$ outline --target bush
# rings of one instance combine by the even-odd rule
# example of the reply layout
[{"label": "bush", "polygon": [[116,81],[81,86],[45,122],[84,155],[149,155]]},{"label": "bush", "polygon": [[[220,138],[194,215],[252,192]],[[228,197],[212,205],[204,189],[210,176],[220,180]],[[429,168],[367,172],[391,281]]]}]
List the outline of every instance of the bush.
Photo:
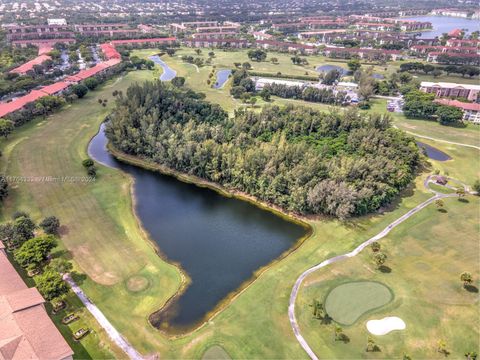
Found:
[{"label": "bush", "polygon": [[86,168],[88,168],[94,165],[94,161],[91,159],[86,159],[82,161],[82,165]]},{"label": "bush", "polygon": [[60,223],[59,219],[54,216],[49,216],[44,219],[39,225],[44,231],[45,233],[50,234],[54,234],[54,235],[58,234],[59,226],[60,228]]}]

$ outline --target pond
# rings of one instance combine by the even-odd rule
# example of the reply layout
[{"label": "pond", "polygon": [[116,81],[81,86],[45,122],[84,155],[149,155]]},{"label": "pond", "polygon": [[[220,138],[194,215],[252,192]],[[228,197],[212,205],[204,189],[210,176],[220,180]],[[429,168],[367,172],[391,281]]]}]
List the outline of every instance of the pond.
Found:
[{"label": "pond", "polygon": [[446,161],[451,159],[451,157],[447,154],[434,147],[419,141],[416,141],[417,145],[422,149],[424,149],[427,156],[431,159],[439,161]]},{"label": "pond", "polygon": [[222,69],[224,70],[219,70],[217,73],[217,77],[216,82],[213,87],[216,89],[222,88],[232,72],[230,69]]},{"label": "pond", "polygon": [[239,199],[225,197],[212,190],[185,183],[171,177],[119,162],[106,149],[107,140],[102,126],[98,134],[94,137],[89,145],[89,155],[97,161],[107,166],[119,169],[131,175],[134,179],[135,210],[144,228],[168,259],[179,263],[190,277],[192,281],[181,296],[164,310],[153,315],[150,319],[154,326],[173,332],[190,329],[206,318],[206,314],[215,309],[219,302],[253,276],[255,271],[291,249],[308,232],[305,228]]},{"label": "pond", "polygon": [[332,70],[336,70],[340,72],[342,76],[344,76],[348,74],[348,70],[339,66],[335,65],[321,65],[320,67],[319,65],[316,69],[317,72],[328,72]]},{"label": "pond", "polygon": [[415,17],[406,17],[400,19],[410,20],[414,20],[424,22],[432,22],[432,30],[428,31],[421,32],[420,38],[433,38],[437,36],[441,36],[443,33],[447,33],[454,29],[467,29],[467,32],[471,32],[480,29],[480,20],[475,20],[455,17],[437,16],[417,16]]},{"label": "pond", "polygon": [[169,81],[173,79],[176,75],[176,71],[171,68],[157,55],[154,55],[149,57],[150,60],[159,65],[163,68],[163,72],[159,79],[162,81]]}]

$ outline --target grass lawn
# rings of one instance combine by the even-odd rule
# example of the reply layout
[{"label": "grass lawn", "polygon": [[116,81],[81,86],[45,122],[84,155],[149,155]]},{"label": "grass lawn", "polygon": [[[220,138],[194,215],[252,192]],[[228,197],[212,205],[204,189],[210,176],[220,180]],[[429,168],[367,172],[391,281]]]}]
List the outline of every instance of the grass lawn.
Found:
[{"label": "grass lawn", "polygon": [[[287,310],[291,288],[297,276],[307,268],[329,257],[346,252],[377,233],[389,223],[432,195],[423,189],[421,176],[396,202],[379,214],[359,218],[346,223],[324,218],[309,221],[313,230],[312,236],[298,249],[280,262],[275,263],[226,307],[202,327],[182,337],[170,338],[151,327],[147,321],[148,314],[160,308],[179,287],[181,280],[180,270],[160,259],[132,213],[131,179],[121,172],[98,165],[98,180],[94,183],[20,183],[14,185],[2,211],[3,220],[18,209],[28,210],[36,220],[48,215],[57,215],[65,227],[62,243],[66,251],[64,256],[73,258],[77,271],[88,275],[76,277],[82,288],[120,332],[143,354],[159,353],[162,358],[201,358],[213,345],[220,346],[232,358],[307,358],[297,342],[290,327]],[[124,77],[111,81],[72,105],[46,119],[30,123],[1,144],[3,154],[1,165],[3,174],[30,176],[86,176],[80,161],[86,157],[86,148],[90,138],[95,134],[101,121],[113,106],[112,90],[125,90],[131,83],[159,77],[158,68],[155,72],[145,71],[133,72]],[[431,213],[432,209],[424,210],[422,219],[427,222],[431,216],[437,221],[441,215],[450,219],[441,223],[447,230],[435,232],[435,242],[443,246],[452,238],[454,230],[478,224],[474,207],[476,200],[470,198],[470,204],[456,202],[446,203],[447,214]],[[206,81],[211,68],[200,68],[198,74],[195,67],[165,56],[165,61],[187,79],[187,85],[206,93],[207,99],[217,102],[231,111],[239,104],[228,95],[229,83],[221,90],[207,88]],[[417,231],[410,234],[405,224],[391,235],[395,243],[411,242],[412,249],[416,248],[416,240],[426,242],[425,232]],[[333,355],[316,331],[307,335],[322,356]],[[239,52],[228,53],[231,58],[217,56],[217,69],[221,69],[229,62],[239,61]],[[454,158],[450,166],[454,168],[466,162],[456,159],[463,154],[444,150]],[[364,279],[384,282],[397,293],[395,284],[360,274]],[[359,279],[355,275],[334,277],[340,281]],[[100,98],[109,100],[107,107],[102,107],[96,101]],[[311,303],[311,296],[301,297],[299,305],[304,301]],[[390,258],[395,250],[391,244],[388,254]],[[322,298],[327,294],[320,291],[314,295]],[[156,51],[148,50],[142,53],[146,56]],[[422,293],[423,301],[430,301],[429,297]],[[332,288],[339,284],[329,283],[328,289]],[[468,256],[473,257],[476,252],[470,250]],[[393,275],[397,273],[392,261]],[[464,328],[451,327],[453,331]],[[98,341],[109,342],[104,337]],[[407,224],[412,225],[413,218]]]},{"label": "grass lawn", "polygon": [[357,281],[355,282],[348,282],[337,286],[329,291],[324,302],[326,312],[333,320],[342,325],[351,325],[356,322],[358,318],[372,310],[379,308],[388,303],[393,299],[393,293],[388,287],[381,283],[370,281]]},{"label": "grass lawn", "polygon": [[[446,213],[441,213],[433,206],[428,207],[392,231],[387,238],[381,240],[382,251],[388,255],[386,264],[392,272],[381,272],[376,269],[371,257],[372,251],[368,248],[358,256],[316,272],[306,279],[297,304],[301,328],[307,339],[317,353],[327,358],[396,358],[406,353],[415,358],[439,358],[436,348],[437,340],[445,339],[452,358],[462,358],[466,351],[476,351],[479,347],[479,322],[478,293],[466,291],[460,279],[461,272],[469,271],[473,274],[475,286],[479,286],[480,268],[478,236],[479,229],[478,198],[470,196],[467,203],[461,202],[454,198],[445,200]],[[333,341],[334,325],[320,325],[319,320],[314,319],[309,305],[313,298],[321,299],[334,287],[346,281],[361,281],[380,281],[390,287],[395,293],[394,301],[362,318],[353,325],[343,329],[350,339],[348,344]],[[365,326],[367,320],[382,318],[386,316],[397,316],[403,319],[407,325],[406,330],[373,337],[382,350],[379,354],[366,354],[364,350],[368,333]]]},{"label": "grass lawn", "polygon": [[[416,134],[453,142],[457,142],[471,145],[480,146],[480,126],[471,124],[467,124],[467,126],[463,128],[458,128],[449,126],[445,126],[433,121],[414,119],[409,119],[400,113],[389,113],[392,117],[395,125],[402,130]],[[372,99],[371,102],[372,106],[368,112],[387,113],[386,106],[387,100],[383,99]]]}]

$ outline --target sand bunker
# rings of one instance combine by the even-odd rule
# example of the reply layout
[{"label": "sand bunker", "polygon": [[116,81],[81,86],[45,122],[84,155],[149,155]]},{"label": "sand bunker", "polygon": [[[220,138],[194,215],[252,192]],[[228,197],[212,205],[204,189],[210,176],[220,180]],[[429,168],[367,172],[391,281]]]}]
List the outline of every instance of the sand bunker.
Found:
[{"label": "sand bunker", "polygon": [[387,334],[392,331],[397,330],[403,330],[407,327],[405,323],[400,317],[386,317],[380,320],[372,320],[368,321],[366,325],[369,332],[374,335],[383,335]]}]

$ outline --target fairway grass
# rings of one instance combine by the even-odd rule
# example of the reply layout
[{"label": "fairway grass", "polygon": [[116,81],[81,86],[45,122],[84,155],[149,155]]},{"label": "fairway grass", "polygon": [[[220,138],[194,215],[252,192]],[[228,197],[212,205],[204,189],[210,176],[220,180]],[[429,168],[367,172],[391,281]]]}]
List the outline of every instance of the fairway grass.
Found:
[{"label": "fairway grass", "polygon": [[[3,220],[8,219],[15,210],[28,210],[36,221],[48,215],[58,216],[65,229],[61,245],[65,257],[73,260],[76,271],[85,275],[76,278],[83,290],[130,343],[144,355],[159,353],[161,358],[199,359],[214,345],[221,346],[231,358],[307,358],[291,331],[287,313],[290,291],[298,275],[308,268],[332,256],[344,253],[376,234],[395,219],[431,196],[423,187],[424,175],[418,177],[399,199],[383,212],[345,222],[327,218],[309,219],[313,234],[297,250],[270,267],[223,309],[201,327],[183,336],[171,338],[153,328],[147,321],[149,315],[160,308],[180,287],[184,279],[179,269],[163,260],[142,229],[132,210],[131,178],[119,171],[98,164],[98,179],[93,183],[14,183],[1,214]],[[441,299],[442,294],[435,286],[449,268],[449,282],[459,296],[465,295],[459,287],[457,270],[471,271],[478,280],[478,270],[472,262],[478,251],[478,244],[457,244],[459,228],[469,240],[474,236],[472,228],[478,233],[477,199],[469,196],[470,203],[461,203],[453,199],[446,201],[447,214],[441,214],[432,207],[424,210],[392,232],[388,239],[388,265],[393,269],[392,274],[377,274],[368,261],[356,263],[361,259],[351,259],[355,264],[346,272],[340,263],[309,279],[297,303],[298,311],[303,311],[302,302],[311,303],[312,295],[323,299],[328,290],[346,281],[366,280],[383,282],[395,291],[396,299],[380,311],[392,309],[408,294],[426,307],[421,319],[428,325],[422,326],[417,320],[415,334],[419,339],[429,338],[431,326],[438,326],[437,312],[445,316],[445,334],[448,341],[471,344],[474,336],[478,337],[478,329],[471,326],[471,319],[480,315],[472,309],[473,297],[465,306],[465,315],[455,308],[454,314],[465,321],[461,327],[451,322],[450,307],[436,300],[431,309],[427,306],[431,299]],[[109,82],[87,96],[46,119],[35,121],[19,129],[7,140],[2,140],[1,167],[3,174],[29,176],[86,176],[80,161],[86,158],[87,144],[113,105],[112,90],[125,90],[134,82],[158,78],[158,68],[156,72],[138,71]],[[361,350],[344,351],[340,344],[331,344],[331,333],[319,333],[320,326],[308,318],[307,312],[299,314],[301,329],[321,357],[362,357],[366,334],[356,322],[348,331],[349,337],[362,340],[355,340]],[[229,96],[230,80],[223,89],[205,89],[206,80],[211,69],[203,68],[197,73],[195,67],[164,56],[165,61],[187,79],[187,85],[206,93],[208,100],[214,100],[231,112],[240,104]],[[458,174],[472,179],[477,171],[462,155],[469,159],[473,154],[460,150],[452,152],[453,161],[446,162],[451,176]],[[401,263],[404,271],[421,277],[431,293],[422,291],[415,279],[408,278],[416,290],[409,293],[407,279],[401,276],[396,257],[419,248],[423,261],[414,258]],[[436,259],[438,250],[443,255],[440,270],[433,271],[421,264]],[[454,259],[463,253],[464,248],[468,260],[460,267],[456,261],[453,270],[446,254],[452,254]],[[403,343],[401,339],[381,356],[400,356]],[[98,331],[98,340],[106,349],[115,348],[104,334]],[[228,63],[242,60],[223,59],[218,55],[217,69],[226,68]],[[316,276],[332,275],[332,268],[335,272],[331,281],[318,283]],[[91,344],[85,342],[85,353],[93,354],[93,336]],[[412,315],[401,313],[400,317],[410,325]],[[98,104],[98,98],[109,100],[106,108]],[[423,231],[414,224],[428,226],[430,233]],[[397,244],[409,243],[410,247],[396,249]],[[401,284],[383,278],[393,275]],[[463,175],[470,165],[470,176]],[[86,313],[85,320],[95,323]],[[438,335],[439,328],[434,328],[434,337]],[[463,341],[460,334],[468,332]],[[285,54],[282,63],[288,64]],[[430,250],[435,255],[430,259]],[[423,354],[420,350],[411,353]],[[434,248],[427,251],[424,246]]]},{"label": "fairway grass", "polygon": [[393,300],[393,293],[388,287],[381,283],[370,281],[357,281],[355,282],[350,282],[339,285],[329,291],[325,300],[325,309],[328,315],[336,322],[343,325],[352,325],[363,315],[372,310],[377,309]]},{"label": "fairway grass", "polygon": [[[462,359],[465,352],[477,351],[480,345],[479,337],[480,333],[479,319],[480,313],[478,306],[479,298],[478,292],[470,292],[464,289],[459,275],[464,271],[472,272],[476,289],[480,284],[480,256],[478,238],[480,220],[478,212],[480,202],[477,197],[469,196],[467,202],[462,202],[455,198],[444,199],[446,213],[439,212],[432,204],[396,228],[385,238],[379,241],[387,258],[386,264],[390,271],[379,272],[373,262],[371,249],[367,248],[357,256],[335,264],[313,274],[306,279],[297,302],[297,312],[302,333],[317,354],[325,358],[354,359],[369,357],[387,359],[400,357],[405,353],[415,359],[438,358],[437,343],[440,339],[445,340],[451,358]],[[355,324],[343,329],[350,340],[348,344],[334,341],[334,325],[321,325],[319,320],[312,318],[311,299],[323,299],[332,288],[341,285],[347,281],[374,281],[381,282],[393,290],[395,297],[393,301],[361,317]],[[381,352],[377,354],[367,354],[365,350],[368,331],[365,325],[368,320],[379,319],[390,316],[398,316],[408,325],[406,330],[373,337]],[[349,301],[358,302],[353,293]]]}]

